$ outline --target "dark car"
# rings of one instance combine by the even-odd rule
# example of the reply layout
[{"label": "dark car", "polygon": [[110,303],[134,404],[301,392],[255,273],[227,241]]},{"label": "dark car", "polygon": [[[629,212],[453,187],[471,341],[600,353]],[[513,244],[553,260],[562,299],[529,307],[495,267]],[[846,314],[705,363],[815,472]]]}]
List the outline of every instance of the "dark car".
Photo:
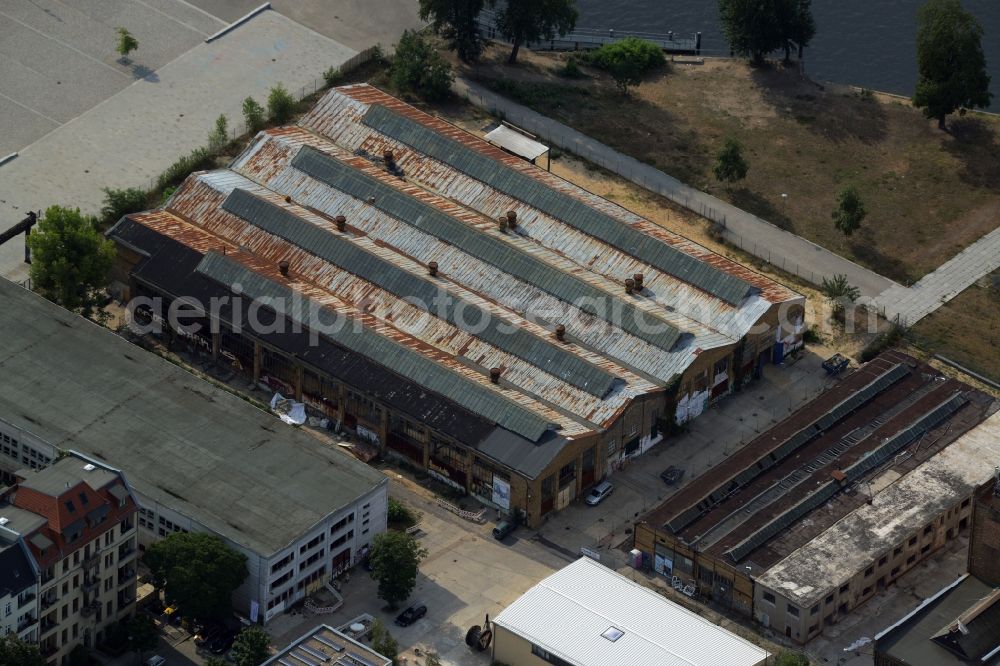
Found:
[{"label": "dark car", "polygon": [[210,652],[216,655],[221,655],[227,652],[232,646],[236,637],[236,633],[230,630],[226,630],[222,632],[208,644]]},{"label": "dark car", "polygon": [[515,523],[507,521],[502,521],[492,530],[493,537],[497,540],[501,540],[503,539],[514,531],[516,526]]},{"label": "dark car", "polygon": [[404,627],[409,626],[426,615],[427,609],[425,605],[416,605],[406,609],[396,617],[395,622],[396,626]]},{"label": "dark car", "polygon": [[194,642],[197,647],[209,647],[213,641],[219,637],[223,633],[224,629],[223,627],[216,625],[202,627],[195,635]]}]

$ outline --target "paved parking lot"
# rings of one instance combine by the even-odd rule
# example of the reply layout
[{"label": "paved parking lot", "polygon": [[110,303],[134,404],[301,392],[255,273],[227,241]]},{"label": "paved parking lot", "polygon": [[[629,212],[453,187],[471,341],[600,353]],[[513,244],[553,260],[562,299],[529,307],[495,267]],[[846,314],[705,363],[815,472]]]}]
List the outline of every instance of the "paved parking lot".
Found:
[{"label": "paved parking lot", "polygon": [[[225,25],[223,21],[180,0],[0,0],[0,157],[21,149],[141,79],[153,80],[156,70],[195,46]],[[125,26],[141,44],[129,64],[123,64],[115,51],[118,26]]]}]

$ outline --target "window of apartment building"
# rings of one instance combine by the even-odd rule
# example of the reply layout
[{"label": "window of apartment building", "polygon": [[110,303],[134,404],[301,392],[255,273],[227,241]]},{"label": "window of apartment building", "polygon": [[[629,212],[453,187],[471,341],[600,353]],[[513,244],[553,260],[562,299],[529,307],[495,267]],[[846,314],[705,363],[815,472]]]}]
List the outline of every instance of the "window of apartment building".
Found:
[{"label": "window of apartment building", "polygon": [[928,525],[923,529],[923,534],[926,535],[931,533],[933,529],[933,525]]},{"label": "window of apartment building", "polygon": [[914,536],[909,539],[908,543],[909,547],[915,545],[917,541],[917,538],[918,537]]},{"label": "window of apartment building", "polygon": [[874,572],[874,568],[875,567],[871,566],[864,571],[864,576],[867,577],[872,576]]},{"label": "window of apartment building", "polygon": [[63,561],[62,566],[62,570],[63,574],[67,573],[69,568],[69,560],[67,559]]},{"label": "window of apartment building", "polygon": [[62,595],[66,595],[68,592],[68,581],[63,583],[62,588]]},{"label": "window of apartment building", "polygon": [[304,554],[307,550],[311,550],[324,541],[325,537],[325,533],[321,533],[312,539],[304,545],[300,547],[299,554]]},{"label": "window of apartment building", "polygon": [[787,604],[787,610],[788,614],[794,617],[799,617],[799,609],[791,604]]},{"label": "window of apartment building", "polygon": [[355,515],[352,513],[347,516],[343,518],[332,526],[330,532],[331,536],[338,531],[350,523],[353,523],[355,519]]},{"label": "window of apartment building", "polygon": [[965,508],[969,506],[971,499],[969,498],[965,498],[961,503],[961,508]]},{"label": "window of apartment building", "polygon": [[8,601],[5,605],[5,617],[11,615],[12,613],[12,602]]},{"label": "window of apartment building", "polygon": [[113,578],[110,577],[104,580],[104,591],[107,591],[106,592],[111,590],[113,586]]},{"label": "window of apartment building", "polygon": [[767,602],[773,605],[776,603],[775,597],[772,593],[768,592],[763,592],[763,599]]},{"label": "window of apartment building", "polygon": [[829,604],[833,603],[834,597],[835,596],[831,593],[826,598],[824,603]]},{"label": "window of apartment building", "polygon": [[870,586],[863,588],[863,592],[862,596],[866,596],[871,592],[872,588]]},{"label": "window of apartment building", "polygon": [[68,604],[61,606],[61,619],[63,620],[67,619],[68,616],[69,608]]},{"label": "window of apartment building", "polygon": [[294,552],[289,552],[287,555],[277,562],[271,567],[271,573],[273,574],[286,566],[291,562],[294,556]]},{"label": "window of apartment building", "polygon": [[107,568],[112,566],[114,557],[113,558],[113,553],[109,553],[105,555],[104,562],[104,566]]},{"label": "window of apartment building", "polygon": [[66,628],[62,630],[61,635],[61,642],[64,646],[68,641],[68,628]]},{"label": "window of apartment building", "polygon": [[104,546],[107,547],[111,545],[113,541],[113,530],[108,530],[104,536]]},{"label": "window of apartment building", "polygon": [[878,566],[884,566],[887,562],[887,556],[882,556],[878,561]]},{"label": "window of apartment building", "polygon": [[848,592],[849,588],[849,584],[844,584],[839,588],[839,592],[842,594]]},{"label": "window of apartment building", "polygon": [[817,604],[815,606],[810,609],[810,615],[814,615],[818,614],[821,605]]},{"label": "window of apartment building", "polygon": [[354,530],[350,530],[340,537],[330,543],[330,547],[331,551],[335,548],[341,545],[354,537]]},{"label": "window of apartment building", "polygon": [[897,566],[893,568],[892,569],[890,573],[891,576],[896,576],[899,572],[901,567]]},{"label": "window of apartment building", "polygon": [[921,554],[925,554],[930,550],[931,546],[931,544],[926,544],[920,549]]},{"label": "window of apartment building", "polygon": [[74,639],[78,637],[78,623],[73,623],[72,628],[71,635]]},{"label": "window of apartment building", "polygon": [[74,598],[72,602],[72,609],[75,614],[78,611],[79,607],[79,598]]},{"label": "window of apartment building", "polygon": [[902,551],[902,546],[898,546],[894,548],[893,553],[893,557],[899,556]]},{"label": "window of apartment building", "polygon": [[912,555],[908,557],[906,561],[907,564],[911,564],[915,561],[916,557],[916,555]]},{"label": "window of apartment building", "polygon": [[113,601],[109,600],[108,600],[106,604],[106,611],[108,618],[109,616],[110,618],[113,613]]}]

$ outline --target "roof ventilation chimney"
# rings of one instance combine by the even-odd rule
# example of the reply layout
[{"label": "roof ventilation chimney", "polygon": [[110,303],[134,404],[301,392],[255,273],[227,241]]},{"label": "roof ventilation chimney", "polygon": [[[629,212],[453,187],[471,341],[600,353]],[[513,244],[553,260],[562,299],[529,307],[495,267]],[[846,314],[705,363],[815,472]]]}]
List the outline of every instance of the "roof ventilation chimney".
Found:
[{"label": "roof ventilation chimney", "polygon": [[390,149],[388,149],[383,152],[383,156],[384,160],[388,165],[392,165],[394,162],[394,152]]},{"label": "roof ventilation chimney", "polygon": [[631,278],[627,278],[625,281],[625,290],[626,294],[632,294],[634,290],[635,285],[635,281]]},{"label": "roof ventilation chimney", "polygon": [[289,269],[289,262],[283,259],[279,261],[278,265],[281,275],[287,277]]},{"label": "roof ventilation chimney", "polygon": [[508,225],[508,221],[506,216],[500,216],[498,219],[498,228],[502,233],[507,231]]},{"label": "roof ventilation chimney", "polygon": [[644,276],[642,273],[635,273],[633,277],[635,285],[636,291],[642,292],[643,288]]},{"label": "roof ventilation chimney", "polygon": [[506,216],[509,226],[512,230],[516,228],[517,224],[517,216],[515,211],[511,210],[512,211],[507,211]]},{"label": "roof ventilation chimney", "polygon": [[436,261],[432,261],[427,264],[429,275],[433,277],[437,275],[438,269],[438,265]]},{"label": "roof ventilation chimney", "polygon": [[286,203],[292,203],[292,198],[289,196],[291,195],[285,195],[284,199]]},{"label": "roof ventilation chimney", "polygon": [[376,198],[373,196],[369,196],[367,200],[367,203],[373,205],[375,204]]},{"label": "roof ventilation chimney", "polygon": [[555,336],[557,340],[561,341],[565,341],[565,334],[566,330],[564,324],[557,324],[555,328]]},{"label": "roof ventilation chimney", "polygon": [[500,379],[501,371],[500,367],[494,367],[490,369],[490,381],[494,384],[498,384]]},{"label": "roof ventilation chimney", "polygon": [[335,219],[336,227],[339,232],[344,232],[346,228],[346,217],[342,215],[338,215]]}]

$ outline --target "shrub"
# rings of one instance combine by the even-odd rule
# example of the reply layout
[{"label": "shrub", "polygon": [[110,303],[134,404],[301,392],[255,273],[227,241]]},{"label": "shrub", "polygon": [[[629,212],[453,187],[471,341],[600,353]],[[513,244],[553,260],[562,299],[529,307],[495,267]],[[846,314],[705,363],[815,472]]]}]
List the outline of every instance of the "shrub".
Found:
[{"label": "shrub", "polygon": [[243,103],[242,109],[246,125],[247,131],[254,134],[263,129],[265,123],[264,110],[259,103],[251,97],[247,97]]},{"label": "shrub", "polygon": [[394,498],[390,497],[388,502],[387,517],[388,524],[402,525],[408,527],[416,523],[416,518],[411,510],[402,502]]},{"label": "shrub", "polygon": [[281,83],[271,88],[268,98],[268,112],[270,117],[278,124],[284,124],[290,121],[294,115],[295,107],[295,101],[291,95]]},{"label": "shrub", "polygon": [[157,179],[157,189],[164,190],[171,186],[179,185],[193,171],[212,169],[215,165],[215,159],[213,153],[206,148],[202,147],[194,150],[189,154],[179,159],[169,167]]},{"label": "shrub", "polygon": [[147,208],[147,194],[144,190],[137,188],[118,189],[104,188],[104,204],[100,211],[100,219],[99,224],[101,229],[107,229],[127,214],[143,211]]},{"label": "shrub", "polygon": [[557,69],[557,74],[565,78],[576,79],[584,78],[585,76],[581,69],[580,71],[576,57],[570,56],[562,68]]},{"label": "shrub", "polygon": [[876,336],[862,351],[859,356],[861,362],[865,362],[870,361],[884,351],[895,345],[902,337],[903,331],[903,327],[898,324],[892,324],[888,330]]},{"label": "shrub", "polygon": [[333,87],[339,84],[344,79],[341,70],[332,66],[323,73],[323,77],[327,87]]},{"label": "shrub", "polygon": [[397,45],[391,68],[391,78],[394,86],[399,90],[412,92],[430,100],[444,99],[450,94],[453,77],[451,66],[442,57],[419,33],[405,30]]},{"label": "shrub", "polygon": [[215,126],[208,136],[208,142],[209,150],[215,153],[221,152],[229,142],[228,121],[225,115],[221,114],[216,120]]},{"label": "shrub", "polygon": [[591,54],[589,60],[596,66],[609,72],[619,89],[627,95],[629,86],[635,86],[640,84],[644,76],[654,70],[664,66],[666,61],[661,49],[654,43],[634,37],[629,37],[620,41],[605,45]]}]

